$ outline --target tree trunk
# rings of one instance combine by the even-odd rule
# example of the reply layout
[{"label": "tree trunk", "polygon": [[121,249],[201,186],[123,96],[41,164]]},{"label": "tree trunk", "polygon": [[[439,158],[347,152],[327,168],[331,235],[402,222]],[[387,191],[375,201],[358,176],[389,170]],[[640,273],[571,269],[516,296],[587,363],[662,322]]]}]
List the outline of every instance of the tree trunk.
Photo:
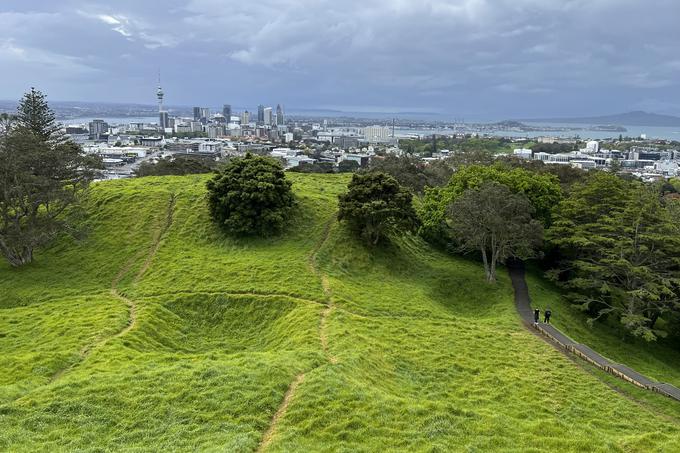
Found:
[{"label": "tree trunk", "polygon": [[497,259],[495,255],[496,254],[492,254],[490,266],[490,270],[488,278],[488,282],[491,283],[495,283],[496,281],[496,267]]},{"label": "tree trunk", "polygon": [[18,250],[6,246],[4,242],[0,241],[0,251],[7,260],[11,266],[17,268],[27,264],[31,263],[33,258],[33,250],[30,246],[25,246]]},{"label": "tree trunk", "polygon": [[487,256],[486,251],[483,246],[480,249],[484,266],[485,274],[487,281],[490,281],[491,276],[490,275],[490,271]]}]

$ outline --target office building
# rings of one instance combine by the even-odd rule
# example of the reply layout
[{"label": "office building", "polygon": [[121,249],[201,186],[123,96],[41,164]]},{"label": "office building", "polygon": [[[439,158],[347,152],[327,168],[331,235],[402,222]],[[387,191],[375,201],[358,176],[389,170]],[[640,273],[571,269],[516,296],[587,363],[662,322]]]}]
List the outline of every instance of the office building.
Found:
[{"label": "office building", "polygon": [[229,123],[231,122],[232,110],[231,105],[227,104],[226,103],[223,107],[223,109],[222,113],[227,123]]},{"label": "office building", "polygon": [[159,113],[159,128],[162,132],[166,129],[171,127],[170,124],[170,119],[167,111],[162,111],[160,112]]},{"label": "office building", "polygon": [[241,116],[241,125],[248,125],[250,122],[250,114],[247,110],[243,112]]},{"label": "office building", "polygon": [[263,109],[263,123],[265,126],[269,126],[273,125],[273,109],[270,107],[268,107]]},{"label": "office building", "polygon": [[193,110],[193,117],[194,121],[200,121],[201,119],[201,108],[199,107],[194,107]]},{"label": "office building", "polygon": [[258,125],[263,125],[264,123],[264,112],[265,108],[264,106],[260,104],[258,107],[257,122]]},{"label": "office building", "polygon": [[281,126],[285,124],[285,120],[283,111],[282,106],[278,103],[276,110],[276,125]]},{"label": "office building", "polygon": [[89,138],[92,140],[101,140],[103,136],[108,135],[109,126],[104,120],[96,119],[89,123]]},{"label": "office building", "polygon": [[391,132],[390,128],[382,126],[375,125],[364,128],[364,136],[366,140],[370,143],[374,143],[385,142],[389,140],[391,136]]},{"label": "office building", "polygon": [[207,124],[208,121],[210,117],[210,109],[208,108],[201,108],[201,116],[200,120],[203,124]]}]

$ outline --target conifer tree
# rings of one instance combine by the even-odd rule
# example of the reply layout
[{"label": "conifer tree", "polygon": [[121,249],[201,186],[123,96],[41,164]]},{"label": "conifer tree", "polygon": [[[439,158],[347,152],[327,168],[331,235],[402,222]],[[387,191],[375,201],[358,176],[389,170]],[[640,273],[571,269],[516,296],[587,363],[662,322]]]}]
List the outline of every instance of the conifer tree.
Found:
[{"label": "conifer tree", "polygon": [[50,108],[43,93],[32,88],[20,102],[15,121],[10,123],[5,132],[0,135],[0,252],[12,266],[18,267],[31,262],[36,248],[47,244],[58,235],[66,231],[73,231],[72,216],[77,210],[82,193],[95,176],[100,164],[99,160],[84,154],[79,146],[62,134],[54,113]]}]

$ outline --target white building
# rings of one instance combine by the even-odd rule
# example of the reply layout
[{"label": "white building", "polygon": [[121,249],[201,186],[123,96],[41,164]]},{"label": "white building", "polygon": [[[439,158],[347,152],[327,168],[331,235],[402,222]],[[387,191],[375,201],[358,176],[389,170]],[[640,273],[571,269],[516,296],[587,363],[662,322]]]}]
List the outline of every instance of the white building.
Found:
[{"label": "white building", "polygon": [[545,152],[537,152],[539,153],[535,153],[533,157],[534,160],[539,160],[544,162],[548,162],[550,158],[550,154]]},{"label": "white building", "polygon": [[680,172],[680,168],[677,162],[667,160],[663,161],[659,161],[654,163],[654,170],[664,175],[669,176],[677,176]]},{"label": "white building", "polygon": [[516,158],[531,160],[532,158],[533,153],[531,149],[521,148],[523,149],[514,149],[513,154]]},{"label": "white building", "polygon": [[390,128],[377,125],[365,127],[363,131],[365,139],[370,143],[375,143],[384,142],[388,141],[391,137],[391,132]]},{"label": "white building", "polygon": [[265,126],[269,126],[273,125],[274,120],[273,115],[273,109],[270,107],[268,107],[264,109],[264,124]]},{"label": "white building", "polygon": [[591,141],[587,142],[586,147],[583,151],[584,153],[593,154],[598,153],[600,148],[600,145],[598,141]]}]

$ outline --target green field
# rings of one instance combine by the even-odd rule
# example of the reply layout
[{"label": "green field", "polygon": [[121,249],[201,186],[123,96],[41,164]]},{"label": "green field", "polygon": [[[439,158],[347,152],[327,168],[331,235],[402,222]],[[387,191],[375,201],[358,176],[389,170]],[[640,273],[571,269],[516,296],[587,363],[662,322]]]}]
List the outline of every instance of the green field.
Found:
[{"label": "green field", "polygon": [[[680,451],[680,415],[675,402],[623,386],[615,392],[607,379],[571,360],[522,327],[512,301],[511,281],[503,273],[496,287],[487,285],[478,264],[439,253],[415,237],[401,238],[390,246],[370,252],[335,221],[337,194],[344,190],[349,178],[341,175],[290,175],[299,203],[290,226],[280,238],[232,240],[221,235],[210,223],[204,201],[206,176],[147,178],[96,184],[88,201],[90,214],[82,239],[64,240],[37,256],[36,263],[16,271],[0,263],[0,451]],[[660,375],[664,358],[648,363]],[[667,380],[677,379],[677,368],[668,370]],[[556,297],[551,287],[541,297]]]}]

